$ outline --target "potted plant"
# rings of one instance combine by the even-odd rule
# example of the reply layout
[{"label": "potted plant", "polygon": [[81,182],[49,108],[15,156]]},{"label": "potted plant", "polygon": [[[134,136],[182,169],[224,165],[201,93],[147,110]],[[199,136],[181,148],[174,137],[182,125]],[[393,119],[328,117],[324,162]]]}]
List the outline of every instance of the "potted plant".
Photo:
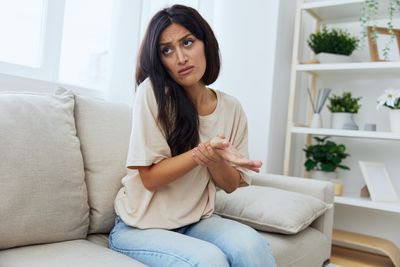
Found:
[{"label": "potted plant", "polygon": [[341,195],[343,186],[341,180],[337,179],[336,169],[350,170],[350,168],[340,163],[347,157],[350,156],[346,151],[345,145],[336,143],[327,139],[330,137],[318,138],[320,137],[314,137],[317,143],[312,145],[310,145],[303,149],[305,153],[306,159],[304,165],[307,171],[311,173],[311,177],[315,179],[325,180],[333,182],[335,185],[335,195]]},{"label": "potted plant", "polygon": [[350,56],[357,47],[359,42],[358,38],[352,36],[345,30],[334,28],[328,30],[325,25],[321,31],[311,34],[307,42],[309,46],[317,56],[320,63],[345,62],[350,62]]},{"label": "potted plant", "polygon": [[386,89],[384,94],[383,94],[378,98],[378,102],[377,109],[381,107],[382,106],[389,108],[390,128],[392,132],[400,132],[400,89]]},{"label": "potted plant", "polygon": [[343,92],[342,96],[334,95],[329,98],[329,102],[328,109],[332,112],[331,123],[331,128],[336,129],[341,129],[358,130],[358,127],[354,121],[353,114],[357,113],[361,106],[359,102],[362,97],[356,97],[358,98],[352,97],[352,92]]}]

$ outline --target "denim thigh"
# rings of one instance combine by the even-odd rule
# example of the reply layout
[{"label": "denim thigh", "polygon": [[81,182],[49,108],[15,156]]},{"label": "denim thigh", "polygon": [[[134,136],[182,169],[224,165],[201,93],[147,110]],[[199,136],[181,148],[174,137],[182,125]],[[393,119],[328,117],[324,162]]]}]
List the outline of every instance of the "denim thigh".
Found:
[{"label": "denim thigh", "polygon": [[220,267],[229,266],[226,256],[218,247],[211,243],[185,235],[179,232],[161,229],[138,229],[124,224],[121,219],[117,218],[116,223],[109,236],[109,247],[116,251],[124,254],[149,266],[189,266]]},{"label": "denim thigh", "polygon": [[272,251],[269,244],[265,238],[252,228],[239,222],[219,217],[220,216],[214,215],[209,218],[201,220],[197,223],[193,224],[186,228],[184,234],[199,239],[206,241],[215,245],[221,249],[228,259],[230,266],[239,267],[249,267],[247,266],[258,267],[264,266],[272,267],[276,266],[275,260],[272,254]]}]

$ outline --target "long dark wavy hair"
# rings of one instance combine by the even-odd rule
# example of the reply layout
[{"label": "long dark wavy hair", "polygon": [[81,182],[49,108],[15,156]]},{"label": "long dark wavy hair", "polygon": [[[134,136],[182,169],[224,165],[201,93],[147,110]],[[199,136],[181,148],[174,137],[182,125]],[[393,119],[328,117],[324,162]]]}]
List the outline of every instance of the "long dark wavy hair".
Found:
[{"label": "long dark wavy hair", "polygon": [[164,66],[160,58],[159,38],[162,32],[173,23],[178,24],[184,27],[189,31],[198,39],[203,40],[206,60],[206,70],[201,80],[206,85],[213,83],[219,75],[220,67],[219,46],[214,34],[210,26],[195,9],[181,5],[175,5],[157,12],[151,20],[149,24],[140,48],[136,72],[136,81],[138,85],[148,77],[150,78],[153,88],[158,108],[158,122],[165,135],[168,144],[171,150],[172,156],[180,154],[189,150],[198,145],[200,140],[199,135],[199,123],[197,110],[185,91],[183,87],[173,80]]}]

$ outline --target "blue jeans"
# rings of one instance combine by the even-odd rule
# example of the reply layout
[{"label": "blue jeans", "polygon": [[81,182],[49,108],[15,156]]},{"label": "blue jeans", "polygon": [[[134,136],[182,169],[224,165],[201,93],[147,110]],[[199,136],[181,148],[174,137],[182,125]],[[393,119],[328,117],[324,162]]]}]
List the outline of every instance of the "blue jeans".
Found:
[{"label": "blue jeans", "polygon": [[122,253],[143,263],[150,266],[183,266],[222,267],[226,266],[245,267],[259,267],[275,267],[276,265],[271,249],[267,241],[252,228],[238,222],[214,215],[196,223],[173,230],[155,229],[138,229],[124,224],[122,220],[117,217],[115,225],[110,234],[109,239],[109,247],[118,252]]}]

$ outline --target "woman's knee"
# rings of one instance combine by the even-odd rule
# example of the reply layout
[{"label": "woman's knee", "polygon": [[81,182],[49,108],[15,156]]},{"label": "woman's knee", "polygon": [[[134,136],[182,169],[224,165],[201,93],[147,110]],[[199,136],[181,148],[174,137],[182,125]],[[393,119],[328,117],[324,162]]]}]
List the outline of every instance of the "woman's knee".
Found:
[{"label": "woman's knee", "polygon": [[210,266],[211,267],[230,267],[229,262],[226,255],[217,247],[210,243],[209,244],[206,248],[198,248],[195,253],[197,254],[197,258],[194,262],[193,260],[194,265],[192,266],[206,267]]},{"label": "woman's knee", "polygon": [[253,229],[249,227],[244,225],[240,231],[238,231],[237,235],[233,236],[225,249],[225,253],[226,253],[229,259],[231,266],[253,266],[255,267],[260,266],[265,266],[272,267],[276,266],[272,251],[270,246],[266,239]]}]

